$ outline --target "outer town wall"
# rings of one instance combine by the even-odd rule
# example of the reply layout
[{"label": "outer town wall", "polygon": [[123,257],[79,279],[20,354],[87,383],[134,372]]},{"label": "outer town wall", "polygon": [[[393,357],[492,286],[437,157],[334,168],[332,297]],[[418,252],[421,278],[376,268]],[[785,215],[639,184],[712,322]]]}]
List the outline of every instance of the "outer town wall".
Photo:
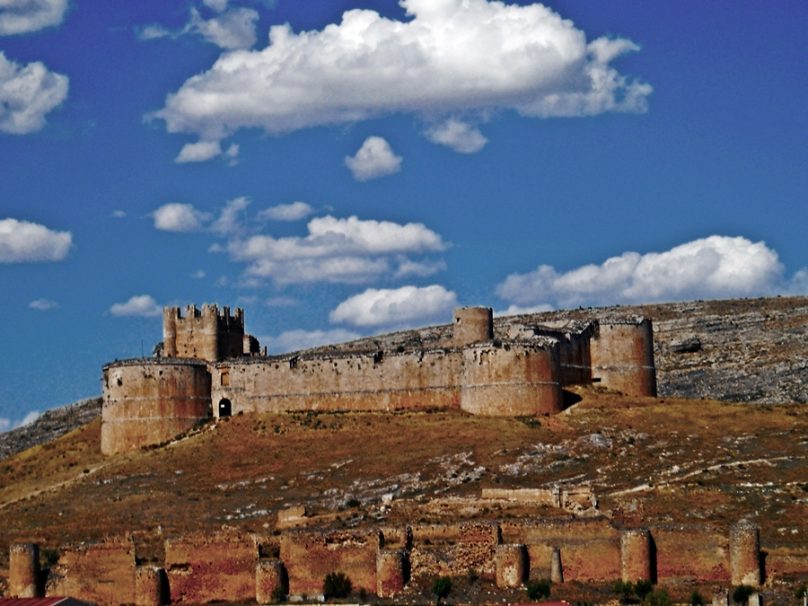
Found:
[{"label": "outer town wall", "polygon": [[148,359],[116,362],[103,367],[103,388],[104,398],[102,412],[101,451],[108,455],[138,448],[145,445],[162,443],[191,428],[201,420],[210,416],[211,377],[204,362],[189,360]]}]

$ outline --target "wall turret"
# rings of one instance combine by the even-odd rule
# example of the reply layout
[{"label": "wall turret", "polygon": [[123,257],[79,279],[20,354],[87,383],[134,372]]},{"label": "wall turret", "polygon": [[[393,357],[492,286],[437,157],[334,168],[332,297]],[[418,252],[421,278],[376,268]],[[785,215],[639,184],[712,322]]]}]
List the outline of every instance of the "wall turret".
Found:
[{"label": "wall turret", "polygon": [[454,309],[454,317],[452,341],[453,345],[460,347],[482,341],[487,341],[493,339],[493,312],[491,307],[463,307]]},{"label": "wall turret", "polygon": [[590,354],[593,379],[599,381],[601,385],[629,396],[639,396],[656,397],[656,375],[653,350],[653,332],[651,320],[646,318],[619,320],[600,320],[597,333],[590,343]]}]

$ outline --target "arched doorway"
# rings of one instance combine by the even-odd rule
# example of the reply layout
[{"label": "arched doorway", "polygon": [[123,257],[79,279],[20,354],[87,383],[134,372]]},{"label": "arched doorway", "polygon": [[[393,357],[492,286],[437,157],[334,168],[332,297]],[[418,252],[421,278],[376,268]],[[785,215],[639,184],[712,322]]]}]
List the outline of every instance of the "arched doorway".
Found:
[{"label": "arched doorway", "polygon": [[221,417],[227,417],[231,416],[232,412],[232,406],[230,400],[225,398],[220,401],[218,405],[218,415],[221,419]]}]

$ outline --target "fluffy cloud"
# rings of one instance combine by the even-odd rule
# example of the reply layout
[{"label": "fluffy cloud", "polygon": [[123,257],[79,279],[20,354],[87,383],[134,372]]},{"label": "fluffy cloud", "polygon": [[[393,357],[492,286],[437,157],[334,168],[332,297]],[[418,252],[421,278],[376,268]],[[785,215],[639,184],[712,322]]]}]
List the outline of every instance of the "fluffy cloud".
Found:
[{"label": "fluffy cloud", "polygon": [[385,221],[361,220],[356,217],[343,219],[328,216],[313,219],[307,224],[308,236],[277,238],[266,235],[257,235],[244,239],[232,240],[227,247],[232,259],[248,263],[247,274],[254,277],[270,278],[279,283],[299,283],[319,281],[357,283],[389,273],[392,265],[404,263],[408,260],[407,254],[418,254],[442,251],[447,247],[439,235],[420,223],[399,224]]},{"label": "fluffy cloud", "polygon": [[402,158],[396,155],[387,141],[383,138],[376,136],[372,136],[367,138],[354,156],[348,156],[343,160],[355,179],[359,181],[365,181],[396,173],[401,169]]},{"label": "fluffy cloud", "polygon": [[298,221],[312,214],[315,210],[308,204],[301,201],[296,201],[289,204],[283,204],[270,207],[262,211],[258,214],[258,218],[262,220],[287,221]]},{"label": "fluffy cloud", "polygon": [[226,203],[219,216],[211,225],[211,230],[219,234],[224,235],[236,233],[243,229],[240,221],[241,213],[250,205],[250,200],[246,197],[242,196],[231,200]]},{"label": "fluffy cloud", "polygon": [[162,308],[157,303],[153,297],[149,295],[133,296],[124,303],[117,303],[112,305],[109,311],[113,316],[124,317],[134,316],[137,317],[152,317],[159,316],[162,312]]},{"label": "fluffy cloud", "polygon": [[449,147],[455,151],[460,153],[471,154],[480,151],[486,144],[488,140],[475,126],[463,121],[452,118],[427,130],[427,136],[432,142]]},{"label": "fluffy cloud", "polygon": [[4,53],[0,50],[0,131],[12,134],[25,134],[41,130],[45,124],[45,115],[60,105],[67,97],[69,85],[68,77],[51,71],[41,62],[33,62],[23,66],[6,58]]},{"label": "fluffy cloud", "polygon": [[34,262],[43,261],[61,261],[66,257],[72,245],[72,236],[70,232],[54,231],[40,224],[8,218],[0,221],[0,263]]},{"label": "fluffy cloud", "polygon": [[600,38],[587,43],[585,33],[541,4],[522,6],[486,0],[401,0],[407,20],[388,19],[372,10],[355,9],[344,12],[341,22],[317,31],[295,33],[289,25],[277,25],[270,29],[269,44],[261,50],[224,53],[209,70],[188,79],[154,116],[164,120],[169,132],[195,133],[206,139],[220,139],[241,128],[259,127],[270,133],[282,133],[316,125],[350,123],[392,113],[413,113],[432,116],[472,115],[499,109],[513,110],[524,116],[543,117],[593,115],[608,111],[645,112],[651,86],[626,78],[610,65],[616,57],[639,48],[629,40]]},{"label": "fluffy cloud", "polygon": [[47,311],[55,309],[59,307],[59,304],[55,301],[43,298],[42,298],[31,301],[28,306],[28,307],[35,310],[42,311]]},{"label": "fluffy cloud", "polygon": [[68,4],[67,0],[1,0],[0,5],[0,35],[9,35],[33,32],[47,27],[59,25],[63,20]]},{"label": "fluffy cloud", "polygon": [[329,320],[335,323],[345,323],[357,326],[368,327],[372,326],[401,327],[438,320],[445,320],[457,303],[456,295],[438,284],[425,287],[407,286],[395,289],[369,289],[342,302],[330,313]]},{"label": "fluffy cloud", "polygon": [[159,208],[152,214],[155,228],[162,231],[179,232],[188,232],[201,230],[210,218],[210,214],[197,210],[192,204],[170,203]]},{"label": "fluffy cloud", "polygon": [[341,329],[307,331],[300,329],[286,331],[275,337],[269,337],[260,341],[264,343],[269,343],[268,347],[274,353],[290,352],[325,345],[344,342],[359,339],[361,335],[352,331]]},{"label": "fluffy cloud", "polygon": [[256,25],[259,15],[255,10],[244,8],[232,8],[210,19],[204,19],[197,10],[193,10],[189,26],[190,30],[200,35],[207,41],[225,50],[248,49],[254,45],[256,40]]},{"label": "fluffy cloud", "polygon": [[550,304],[563,307],[590,304],[636,303],[641,302],[764,295],[790,290],[792,284],[796,284],[798,275],[789,283],[784,280],[784,270],[776,252],[761,242],[754,243],[744,237],[728,237],[714,235],[677,246],[666,252],[641,254],[631,251],[608,259],[600,265],[587,265],[561,274],[549,265],[541,265],[533,272],[509,275],[497,288],[498,295],[507,301],[520,305]]},{"label": "fluffy cloud", "polygon": [[175,159],[175,163],[190,163],[205,162],[221,156],[233,164],[238,156],[239,150],[239,146],[235,144],[230,145],[224,152],[219,141],[200,141],[193,143],[189,143],[183,146]]}]

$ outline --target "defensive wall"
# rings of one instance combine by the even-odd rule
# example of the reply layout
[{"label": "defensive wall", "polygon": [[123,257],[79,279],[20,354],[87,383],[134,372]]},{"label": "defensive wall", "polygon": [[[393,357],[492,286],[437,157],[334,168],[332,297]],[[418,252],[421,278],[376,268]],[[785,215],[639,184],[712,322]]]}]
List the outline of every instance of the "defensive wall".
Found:
[{"label": "defensive wall", "polygon": [[[67,595],[93,603],[151,606],[168,603],[199,604],[217,601],[271,603],[280,591],[293,596],[315,597],[322,593],[323,578],[331,572],[343,572],[351,579],[354,589],[389,598],[405,592],[411,583],[422,586],[438,576],[466,576],[472,569],[484,580],[503,588],[522,587],[528,579],[552,578],[556,582],[608,583],[621,578],[628,581],[646,580],[667,585],[710,584],[723,587],[744,583],[759,587],[765,579],[808,573],[808,563],[766,547],[765,572],[758,528],[746,520],[724,529],[708,526],[652,526],[648,528],[619,528],[604,517],[584,519],[551,519],[537,518],[475,521],[443,524],[418,524],[404,527],[346,530],[297,529],[259,535],[232,529],[165,539],[163,564],[139,564],[130,537],[62,547],[58,564],[40,574],[34,545],[12,545],[9,584],[11,596]],[[770,559],[778,562],[777,571],[769,568]]]},{"label": "defensive wall", "polygon": [[184,316],[176,306],[163,309],[163,341],[153,358],[112,362],[103,368],[102,452],[112,454],[165,442],[207,418],[243,413],[307,410],[355,411],[382,411],[424,409],[457,409],[474,415],[531,416],[556,414],[563,409],[563,386],[593,382],[632,396],[656,396],[652,323],[642,318],[596,320],[552,326],[511,326],[508,334],[496,335],[491,308],[475,307],[455,309],[450,336],[422,348],[402,343],[391,347],[362,351],[347,348],[324,353],[316,350],[281,356],[261,355],[258,341],[244,331],[244,310],[206,305],[186,307]]}]

